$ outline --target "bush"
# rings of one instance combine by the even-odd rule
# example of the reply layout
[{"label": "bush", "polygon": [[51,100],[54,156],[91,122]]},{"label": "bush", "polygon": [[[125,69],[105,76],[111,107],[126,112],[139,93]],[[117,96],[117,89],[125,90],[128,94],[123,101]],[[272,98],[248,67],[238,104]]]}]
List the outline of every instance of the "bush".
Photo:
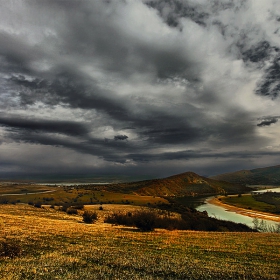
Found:
[{"label": "bush", "polygon": [[5,257],[14,258],[21,255],[22,250],[20,245],[17,241],[13,240],[9,240],[7,239],[0,242],[0,257]]},{"label": "bush", "polygon": [[92,211],[85,211],[83,214],[83,221],[86,223],[94,223],[98,218],[97,213]]},{"label": "bush", "polygon": [[84,205],[82,204],[79,204],[75,205],[70,206],[75,209],[82,210],[84,209]]},{"label": "bush", "polygon": [[74,208],[70,207],[69,206],[66,210],[66,213],[71,215],[74,214],[78,214],[78,210]]},{"label": "bush", "polygon": [[119,225],[134,226],[134,223],[132,217],[132,213],[130,212],[126,212],[128,213],[114,213],[108,216],[104,219],[104,222],[112,224]]},{"label": "bush", "polygon": [[155,229],[157,216],[156,212],[149,210],[143,210],[141,211],[137,211],[133,216],[134,225],[138,228],[143,231],[152,231]]},{"label": "bush", "polygon": [[131,212],[123,213],[114,213],[106,217],[104,221],[105,222],[119,225],[134,226],[138,228],[143,231],[152,231],[156,228],[163,228],[171,230],[174,229],[183,229],[186,227],[186,223],[180,218],[170,217],[170,214],[161,211],[148,209],[150,210],[143,209],[132,213]]},{"label": "bush", "polygon": [[129,226],[135,226],[141,230],[146,231],[151,231],[157,228],[162,228],[170,230],[187,230],[210,231],[238,231],[242,232],[247,231],[254,231],[246,225],[233,223],[233,222],[218,220],[214,218],[208,217],[207,212],[203,213],[192,210],[186,211],[179,216],[172,216],[169,212],[165,211],[153,210],[148,210],[144,209],[139,211],[134,212],[122,213],[114,213],[106,217],[104,221],[105,222],[113,224]]},{"label": "bush", "polygon": [[43,207],[42,206],[42,203],[38,202],[34,204],[34,207],[39,208]]},{"label": "bush", "polygon": [[64,212],[66,212],[69,207],[71,207],[71,204],[67,203],[66,203],[62,205],[59,209]]}]

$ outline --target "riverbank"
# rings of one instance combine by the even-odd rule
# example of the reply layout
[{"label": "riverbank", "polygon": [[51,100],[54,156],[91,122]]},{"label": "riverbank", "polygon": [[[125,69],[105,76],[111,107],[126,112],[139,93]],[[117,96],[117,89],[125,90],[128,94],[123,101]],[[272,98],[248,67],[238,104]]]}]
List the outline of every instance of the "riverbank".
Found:
[{"label": "riverbank", "polygon": [[276,222],[280,222],[280,216],[278,215],[252,210],[241,208],[237,207],[232,205],[226,204],[220,201],[219,198],[221,198],[224,196],[221,196],[217,197],[213,197],[206,200],[207,203],[218,206],[222,207],[228,211],[235,212],[235,213],[254,218],[272,221]]}]

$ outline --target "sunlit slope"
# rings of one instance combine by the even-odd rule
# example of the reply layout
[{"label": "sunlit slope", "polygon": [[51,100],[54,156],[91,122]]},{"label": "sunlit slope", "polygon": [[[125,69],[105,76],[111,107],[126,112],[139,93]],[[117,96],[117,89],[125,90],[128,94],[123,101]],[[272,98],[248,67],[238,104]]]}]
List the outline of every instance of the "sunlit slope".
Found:
[{"label": "sunlit slope", "polygon": [[249,170],[243,170],[231,173],[227,173],[211,177],[212,179],[221,180],[222,180],[233,183],[247,185],[245,184],[254,185],[280,185],[280,165],[276,165],[278,166],[274,166]]},{"label": "sunlit slope", "polygon": [[214,180],[200,176],[198,174],[191,172],[188,172],[176,175],[167,178],[142,181],[138,182],[119,184],[108,186],[108,190],[115,190],[130,191],[136,193],[140,195],[159,196],[181,196],[204,195],[211,195],[229,193],[234,193],[245,192],[249,190],[246,187],[236,184]]},{"label": "sunlit slope", "polygon": [[[1,221],[0,242],[8,241],[8,244],[14,244],[21,249],[21,254],[16,258],[0,257],[0,274],[2,280],[15,279],[99,279],[156,279],[213,279],[217,280],[234,279],[275,280],[279,279],[280,234],[209,232],[156,230],[152,232],[142,232],[135,229],[121,226],[115,226],[103,223],[103,218],[112,211],[122,211],[124,206],[104,206],[102,211],[95,208],[99,218],[95,224],[86,224],[82,222],[82,217],[78,215],[70,215],[50,209],[43,209],[21,204],[22,205],[0,205],[0,211]],[[126,210],[134,211],[130,204]]]}]

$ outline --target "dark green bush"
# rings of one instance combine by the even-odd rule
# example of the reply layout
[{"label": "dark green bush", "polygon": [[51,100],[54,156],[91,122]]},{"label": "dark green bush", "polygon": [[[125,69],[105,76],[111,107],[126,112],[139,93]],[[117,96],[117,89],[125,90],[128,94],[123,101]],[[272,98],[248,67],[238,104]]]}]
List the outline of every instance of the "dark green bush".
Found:
[{"label": "dark green bush", "polygon": [[85,211],[83,214],[83,221],[86,223],[94,223],[98,218],[98,216],[96,212],[90,211]]},{"label": "dark green bush", "polygon": [[143,231],[152,231],[154,230],[156,226],[157,214],[155,211],[149,210],[141,210],[143,211],[138,211],[134,213],[133,218],[134,225],[138,228]]},{"label": "dark green bush", "polygon": [[64,203],[59,209],[64,212],[66,212],[69,207],[71,207],[71,204],[67,203]]},{"label": "dark green bush", "polygon": [[66,213],[71,215],[76,214],[78,214],[78,210],[72,207],[70,207],[66,209]]},{"label": "dark green bush", "polygon": [[130,213],[132,212],[122,213],[114,213],[106,217],[104,221],[105,222],[119,225],[134,226],[138,228],[143,231],[152,231],[156,228],[163,228],[171,230],[174,229],[183,229],[186,225],[185,221],[180,218],[172,217],[166,213],[161,211],[149,209],[145,209],[137,211]]},{"label": "dark green bush", "polygon": [[42,203],[40,202],[38,202],[34,204],[34,207],[39,208],[43,207],[42,206]]},{"label": "dark green bush", "polygon": [[119,225],[134,226],[134,222],[132,218],[132,213],[130,212],[126,212],[128,213],[114,213],[108,216],[104,219],[104,222],[112,224]]}]

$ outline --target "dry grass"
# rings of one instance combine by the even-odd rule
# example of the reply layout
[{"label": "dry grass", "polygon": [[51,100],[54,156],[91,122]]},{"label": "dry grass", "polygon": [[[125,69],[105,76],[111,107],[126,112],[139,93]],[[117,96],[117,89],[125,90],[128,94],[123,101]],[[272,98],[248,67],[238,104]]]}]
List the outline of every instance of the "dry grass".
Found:
[{"label": "dry grass", "polygon": [[[153,205],[165,203],[169,202],[165,199],[160,197],[146,196],[142,196],[135,194],[127,194],[115,192],[102,191],[90,190],[82,188],[77,189],[73,188],[53,187],[47,187],[28,185],[24,185],[24,187],[20,186],[18,187],[14,186],[9,188],[0,187],[0,203],[2,200],[2,204],[7,203],[17,203],[15,202],[26,203],[32,202],[34,203],[39,202],[43,204],[61,205],[66,203],[71,204],[96,204],[101,203],[124,204],[145,205],[149,204]],[[48,193],[41,193],[39,192],[48,190],[53,191]],[[7,193],[18,194],[16,195],[7,195]],[[32,191],[32,194],[28,193]]]},{"label": "dry grass", "polygon": [[[17,241],[22,250],[22,256],[15,258],[0,258],[0,271],[1,279],[142,279],[279,279],[280,275],[279,263],[280,255],[280,235],[274,234],[246,233],[224,233],[157,230],[153,232],[140,232],[132,228],[104,224],[102,218],[111,211],[122,210],[134,211],[134,207],[129,205],[103,205],[104,210],[92,209],[98,212],[100,219],[96,224],[88,224],[82,223],[82,217],[77,215],[70,215],[50,209],[40,209],[25,205],[0,205],[0,216],[2,223],[1,238]],[[95,206],[87,206],[91,209]]]},{"label": "dry grass", "polygon": [[18,184],[4,183],[0,183],[0,195],[11,194],[16,194],[35,193],[37,192],[52,191],[56,189],[53,187],[39,185],[25,184]]}]

